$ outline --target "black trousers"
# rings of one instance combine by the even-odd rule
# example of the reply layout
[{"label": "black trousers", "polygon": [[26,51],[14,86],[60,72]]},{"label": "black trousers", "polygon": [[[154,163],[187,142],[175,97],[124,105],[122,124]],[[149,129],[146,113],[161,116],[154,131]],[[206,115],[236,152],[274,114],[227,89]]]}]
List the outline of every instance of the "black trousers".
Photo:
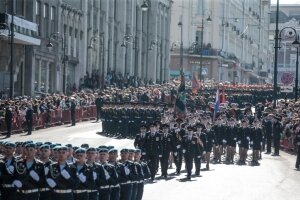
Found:
[{"label": "black trousers", "polygon": [[97,116],[96,120],[98,121],[100,119],[101,109],[101,108],[97,106]]},{"label": "black trousers", "polygon": [[4,200],[16,200],[16,189],[12,188],[2,188],[1,191],[1,199]]},{"label": "black trousers", "polygon": [[76,123],[76,117],[75,116],[76,112],[71,112],[71,124],[74,126]]},{"label": "black trousers", "polygon": [[271,143],[272,145],[271,135],[267,135],[266,141],[267,145],[267,152],[270,153],[271,153]]},{"label": "black trousers", "polygon": [[157,171],[158,165],[158,155],[152,155],[148,156],[148,164],[150,171],[151,175],[151,179],[154,179]]},{"label": "black trousers", "polygon": [[74,200],[88,200],[89,198],[88,193],[86,192],[82,192],[84,193],[74,193],[73,196]]},{"label": "black trousers", "polygon": [[194,158],[195,168],[196,168],[195,172],[196,174],[200,173],[201,165],[201,156],[199,159],[197,154],[196,156],[195,154]]},{"label": "black trousers", "polygon": [[91,200],[98,200],[98,191],[94,192],[89,192],[88,195],[88,199]]},{"label": "black trousers", "polygon": [[120,198],[120,200],[131,200],[132,192],[132,184],[123,184],[125,185],[121,185]]},{"label": "black trousers", "polygon": [[182,163],[183,154],[181,149],[177,151],[177,156],[174,156],[174,162],[176,166],[176,172],[180,172],[181,171]]},{"label": "black trousers", "polygon": [[137,186],[137,191],[136,200],[142,200],[144,189],[144,183],[138,183]]},{"label": "black trousers", "polygon": [[137,183],[133,183],[132,186],[132,191],[131,200],[136,200],[137,192],[138,188],[138,184]]},{"label": "black trousers", "polygon": [[111,187],[110,198],[110,200],[119,200],[120,198],[120,187]]},{"label": "black trousers", "polygon": [[55,193],[54,191],[53,195],[53,199],[56,200],[74,200],[73,195],[73,193],[66,193],[60,194],[62,193]]},{"label": "black trousers", "polygon": [[32,121],[28,121],[26,122],[27,126],[27,130],[29,136],[30,135],[32,134],[32,125],[33,127]]},{"label": "black trousers", "polygon": [[28,194],[24,194],[20,192],[17,192],[16,197],[17,200],[39,200],[39,192],[32,193]]},{"label": "black trousers", "polygon": [[162,158],[160,158],[161,168],[161,172],[163,176],[166,176],[167,175],[168,165],[169,158],[170,152],[168,153],[166,153],[162,155]]},{"label": "black trousers", "polygon": [[100,189],[99,192],[99,200],[110,200],[110,189],[108,188],[106,189]]},{"label": "black trousers", "polygon": [[6,121],[7,133],[7,137],[10,137],[11,136],[12,122],[13,121]]},{"label": "black trousers", "polygon": [[300,164],[300,146],[297,146],[297,156],[296,163],[295,167],[298,168],[299,168]]},{"label": "black trousers", "polygon": [[274,153],[279,155],[280,143],[280,138],[274,138]]},{"label": "black trousers", "polygon": [[39,200],[51,200],[52,198],[52,192],[50,191],[43,191],[45,192],[40,192],[40,195]]},{"label": "black trousers", "polygon": [[190,176],[191,176],[191,172],[193,168],[193,158],[194,156],[186,154],[185,154],[184,158],[185,157],[186,168],[187,170],[187,175]]}]

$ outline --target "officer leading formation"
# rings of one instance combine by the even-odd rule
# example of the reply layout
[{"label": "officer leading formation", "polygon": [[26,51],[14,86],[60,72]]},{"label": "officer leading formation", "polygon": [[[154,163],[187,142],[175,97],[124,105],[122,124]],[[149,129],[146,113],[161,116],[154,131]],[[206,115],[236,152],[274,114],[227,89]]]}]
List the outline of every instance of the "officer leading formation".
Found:
[{"label": "officer leading formation", "polygon": [[97,148],[91,147],[87,144],[83,144],[79,147],[68,144],[64,146],[60,144],[54,144],[50,142],[40,143],[42,142],[25,141],[27,142],[2,142],[0,146],[1,155],[0,168],[1,193],[0,200],[50,200],[52,199],[59,200],[141,200],[143,196],[144,186],[144,181],[150,178],[150,171],[147,164],[141,160],[142,154],[141,150],[137,149],[122,149],[120,152],[112,146],[100,146]]}]

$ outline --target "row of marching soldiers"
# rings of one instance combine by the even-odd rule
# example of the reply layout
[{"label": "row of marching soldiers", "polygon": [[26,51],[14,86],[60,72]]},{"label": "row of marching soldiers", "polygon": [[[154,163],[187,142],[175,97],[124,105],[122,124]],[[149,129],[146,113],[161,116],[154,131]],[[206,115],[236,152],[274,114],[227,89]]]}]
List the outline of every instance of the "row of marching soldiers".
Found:
[{"label": "row of marching soldiers", "polygon": [[253,165],[259,165],[258,161],[261,157],[261,150],[263,143],[263,131],[259,120],[256,118],[251,126],[247,120],[243,120],[239,123],[232,118],[228,119],[226,123],[222,122],[221,118],[217,119],[213,125],[211,122],[211,117],[206,117],[193,124],[185,124],[182,119],[176,119],[176,123],[165,123],[161,125],[158,123],[151,123],[148,128],[145,124],[141,124],[140,131],[136,136],[134,143],[135,147],[141,149],[142,153],[142,160],[148,163],[151,174],[151,180],[154,180],[156,174],[160,163],[162,177],[167,178],[168,174],[167,171],[171,160],[174,160],[176,167],[176,173],[180,175],[183,158],[186,164],[187,179],[191,178],[193,166],[195,163],[195,175],[200,176],[201,161],[206,162],[206,170],[210,169],[211,153],[213,153],[213,162],[221,162],[223,153],[227,159],[223,160],[229,164],[234,164],[234,157],[236,153],[237,145],[239,148],[239,157],[238,164],[246,164],[246,160],[248,156],[248,151],[251,147],[253,151],[252,162]]},{"label": "row of marching soldiers", "polygon": [[141,200],[143,196],[144,186],[144,180],[150,178],[150,171],[146,163],[140,160],[141,154],[141,150],[131,149],[121,149],[119,158],[118,150],[110,146],[89,147],[89,144],[84,144],[79,147],[75,147],[70,144],[63,146],[59,144],[53,144],[49,142],[41,143],[42,142],[34,143],[31,141],[14,143],[10,142],[3,142],[0,147],[2,157],[0,163],[0,182],[1,200],[100,200]]}]

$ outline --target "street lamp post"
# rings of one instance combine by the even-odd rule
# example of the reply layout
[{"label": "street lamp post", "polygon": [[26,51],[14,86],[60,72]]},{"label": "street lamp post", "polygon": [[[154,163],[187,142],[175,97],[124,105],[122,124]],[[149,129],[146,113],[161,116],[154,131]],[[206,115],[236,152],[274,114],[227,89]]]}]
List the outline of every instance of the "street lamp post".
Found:
[{"label": "street lamp post", "polygon": [[57,32],[53,33],[51,33],[49,37],[49,41],[47,45],[46,45],[49,50],[53,48],[53,44],[51,43],[51,39],[56,40],[61,40],[62,44],[63,52],[63,65],[64,63],[63,68],[63,93],[66,94],[66,63],[67,59],[66,52],[65,35],[66,34],[62,35],[61,33]]},{"label": "street lamp post", "polygon": [[278,43],[279,41],[279,37],[278,32],[279,34],[279,27],[278,29],[279,23],[279,0],[277,0],[276,13],[276,21],[275,38],[275,44],[274,49],[275,47],[274,65],[274,79],[273,77],[274,82],[274,86],[273,90],[274,94],[272,95],[274,95],[273,100],[274,98],[273,107],[274,108],[276,107],[277,95],[277,82],[278,64],[278,60],[277,62],[278,56],[278,51],[279,47]]},{"label": "street lamp post", "polygon": [[127,72],[127,49],[128,45],[126,44],[133,44],[133,49],[136,50],[136,37],[132,35],[125,35],[123,38],[123,43],[122,41],[121,47],[126,48],[125,51],[125,75]]},{"label": "street lamp post", "polygon": [[298,48],[297,46],[296,51],[297,49],[296,54],[297,52],[296,57],[297,55],[296,62],[296,70],[295,85],[295,103],[298,99],[298,75],[299,71],[298,73],[299,67],[299,46]]},{"label": "street lamp post", "polygon": [[182,27],[183,25],[181,21],[178,23],[179,28],[180,26],[181,31],[181,35],[180,50],[180,72],[182,76],[183,70],[183,31]]}]

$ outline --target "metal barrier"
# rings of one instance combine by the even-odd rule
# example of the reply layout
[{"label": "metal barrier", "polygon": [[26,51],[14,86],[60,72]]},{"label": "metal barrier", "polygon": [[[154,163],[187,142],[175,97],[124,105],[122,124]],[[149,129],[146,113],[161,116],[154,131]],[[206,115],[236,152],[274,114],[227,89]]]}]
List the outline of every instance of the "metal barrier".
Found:
[{"label": "metal barrier", "polygon": [[283,150],[290,151],[294,151],[294,146],[292,138],[290,141],[288,138],[285,138],[280,141],[280,146]]},{"label": "metal barrier", "polygon": [[[57,126],[59,125],[71,123],[71,114],[70,110],[65,110],[57,109],[59,110],[54,110],[47,113],[47,112],[42,113],[38,114],[33,114],[33,125],[34,129],[40,129],[44,128],[48,126]],[[93,120],[96,118],[96,106],[94,105],[92,106],[88,106],[77,109],[76,108],[76,112],[75,116],[76,122],[84,121]],[[25,119],[20,116],[14,116],[12,124],[12,133],[16,133],[26,131],[27,128],[26,125]],[[0,134],[3,134],[7,132],[5,118],[1,117],[3,118],[0,118]]]}]

